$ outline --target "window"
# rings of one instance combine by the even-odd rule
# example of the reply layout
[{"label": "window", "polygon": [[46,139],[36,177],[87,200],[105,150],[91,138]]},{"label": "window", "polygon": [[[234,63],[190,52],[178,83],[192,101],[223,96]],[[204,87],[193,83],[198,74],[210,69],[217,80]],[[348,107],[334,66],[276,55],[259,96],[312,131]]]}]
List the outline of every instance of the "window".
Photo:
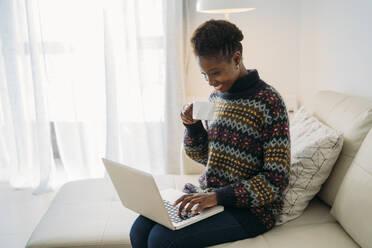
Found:
[{"label": "window", "polygon": [[103,9],[109,10],[111,38],[114,46],[112,51],[115,55],[115,62],[117,86],[119,121],[124,122],[160,122],[164,120],[165,55],[164,46],[163,9],[162,1],[156,0],[109,1],[75,0],[39,0],[40,24],[43,42],[40,47],[45,59],[48,88],[48,112],[52,121],[68,121],[103,120],[106,115],[106,99],[105,70],[105,58],[106,54],[104,41],[104,22]]}]

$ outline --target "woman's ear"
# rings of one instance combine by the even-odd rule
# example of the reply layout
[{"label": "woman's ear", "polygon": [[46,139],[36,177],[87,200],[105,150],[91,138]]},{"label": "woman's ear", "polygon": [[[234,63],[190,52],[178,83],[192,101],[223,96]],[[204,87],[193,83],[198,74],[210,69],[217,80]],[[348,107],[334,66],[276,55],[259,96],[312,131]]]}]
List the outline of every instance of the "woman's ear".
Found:
[{"label": "woman's ear", "polygon": [[241,60],[241,55],[239,51],[236,51],[233,55],[232,60],[234,64],[235,67],[239,67]]}]

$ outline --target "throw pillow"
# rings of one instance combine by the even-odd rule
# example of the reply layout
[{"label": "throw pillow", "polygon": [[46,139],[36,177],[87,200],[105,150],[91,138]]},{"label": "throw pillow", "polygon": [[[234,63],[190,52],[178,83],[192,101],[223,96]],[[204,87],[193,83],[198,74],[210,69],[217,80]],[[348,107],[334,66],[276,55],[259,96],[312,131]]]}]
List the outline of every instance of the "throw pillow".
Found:
[{"label": "throw pillow", "polygon": [[343,143],[343,133],[327,126],[308,113],[303,106],[294,114],[290,124],[291,150],[291,165],[289,185],[284,192],[283,196],[284,204],[283,210],[281,215],[277,216],[277,225],[283,224],[298,217],[303,213],[309,202],[318,192],[330,173],[341,151]]}]

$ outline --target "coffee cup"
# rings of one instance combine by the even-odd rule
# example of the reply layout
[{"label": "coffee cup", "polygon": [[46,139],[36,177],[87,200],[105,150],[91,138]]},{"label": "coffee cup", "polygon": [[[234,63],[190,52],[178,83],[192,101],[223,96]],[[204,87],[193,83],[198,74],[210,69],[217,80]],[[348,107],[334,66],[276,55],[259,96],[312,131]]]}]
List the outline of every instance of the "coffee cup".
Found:
[{"label": "coffee cup", "polygon": [[213,120],[213,117],[215,108],[214,104],[208,101],[193,101],[193,111],[192,116],[194,120]]}]

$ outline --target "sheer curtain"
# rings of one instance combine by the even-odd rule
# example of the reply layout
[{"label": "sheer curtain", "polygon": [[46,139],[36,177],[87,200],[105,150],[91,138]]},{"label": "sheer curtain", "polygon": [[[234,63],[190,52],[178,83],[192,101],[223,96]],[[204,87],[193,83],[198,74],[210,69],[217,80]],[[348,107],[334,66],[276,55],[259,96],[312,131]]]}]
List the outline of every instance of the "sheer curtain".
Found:
[{"label": "sheer curtain", "polygon": [[179,117],[179,111],[184,100],[183,79],[184,68],[183,45],[183,2],[168,0],[125,0],[121,1],[59,0],[18,1],[6,0],[0,2],[0,33],[1,37],[0,72],[1,99],[0,114],[0,180],[7,180],[15,188],[35,187],[35,194],[49,191],[56,187],[56,167],[62,166],[67,176],[66,181],[88,178],[104,177],[105,173],[101,158],[105,157],[155,174],[168,173],[179,173],[179,151],[183,130]]}]

